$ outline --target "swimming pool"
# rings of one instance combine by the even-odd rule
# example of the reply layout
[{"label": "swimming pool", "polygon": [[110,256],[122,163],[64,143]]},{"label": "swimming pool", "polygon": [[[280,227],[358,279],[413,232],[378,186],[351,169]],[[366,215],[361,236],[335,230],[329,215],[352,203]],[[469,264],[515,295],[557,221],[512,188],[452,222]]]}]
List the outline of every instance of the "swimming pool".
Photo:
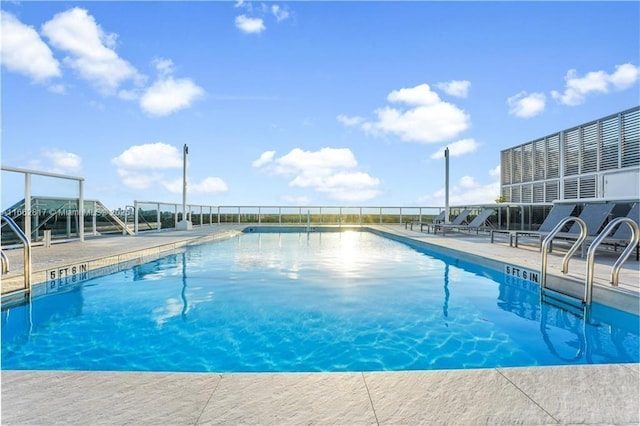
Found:
[{"label": "swimming pool", "polygon": [[25,305],[2,310],[2,369],[207,372],[252,372],[373,371],[476,368],[597,363],[639,362],[638,317],[594,304],[590,320],[540,302],[537,285],[366,232],[319,232],[315,233],[249,233],[223,241],[194,246],[146,264],[83,282],[72,282]]}]

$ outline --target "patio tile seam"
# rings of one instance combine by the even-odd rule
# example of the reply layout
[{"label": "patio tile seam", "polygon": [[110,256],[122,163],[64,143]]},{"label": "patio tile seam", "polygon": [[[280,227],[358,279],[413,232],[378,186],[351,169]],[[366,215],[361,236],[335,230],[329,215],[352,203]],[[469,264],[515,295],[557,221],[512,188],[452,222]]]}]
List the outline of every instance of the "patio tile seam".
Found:
[{"label": "patio tile seam", "polygon": [[223,374],[219,374],[219,379],[216,384],[216,385],[209,396],[207,400],[203,405],[203,406],[194,423],[194,426],[199,424],[200,420],[201,420],[202,416],[213,397],[219,387],[221,382],[223,378]]},{"label": "patio tile seam", "polygon": [[553,415],[542,406],[526,392],[522,389],[507,376],[503,372],[501,368],[494,369],[505,379],[520,392],[529,400],[533,403],[538,407],[558,424],[562,423]]},{"label": "patio tile seam", "polygon": [[364,373],[365,372],[360,372],[365,388],[367,392],[367,395],[371,405],[376,422],[377,425],[379,426],[380,424],[375,408],[375,406],[372,400],[368,385],[367,386],[366,379]]}]

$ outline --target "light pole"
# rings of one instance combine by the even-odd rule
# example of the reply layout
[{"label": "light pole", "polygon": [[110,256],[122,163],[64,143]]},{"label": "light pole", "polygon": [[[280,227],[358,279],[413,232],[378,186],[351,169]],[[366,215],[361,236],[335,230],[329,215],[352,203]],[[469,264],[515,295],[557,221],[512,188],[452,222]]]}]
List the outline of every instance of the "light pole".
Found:
[{"label": "light pole", "polygon": [[183,192],[182,211],[183,213],[182,220],[177,223],[176,228],[178,230],[192,230],[192,224],[187,218],[187,205],[186,201],[187,197],[187,164],[188,146],[184,143],[183,154]]},{"label": "light pole", "polygon": [[444,223],[447,224],[449,223],[449,148],[447,147],[444,152],[445,160],[445,208]]}]

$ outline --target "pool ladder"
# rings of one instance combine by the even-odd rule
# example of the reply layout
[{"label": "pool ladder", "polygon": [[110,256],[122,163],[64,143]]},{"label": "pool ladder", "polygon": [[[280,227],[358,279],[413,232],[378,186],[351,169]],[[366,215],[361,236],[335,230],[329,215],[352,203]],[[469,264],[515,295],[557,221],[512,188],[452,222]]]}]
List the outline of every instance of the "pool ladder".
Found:
[{"label": "pool ladder", "polygon": [[[29,239],[19,226],[15,222],[12,218],[5,213],[2,213],[2,221],[6,222],[8,226],[9,226],[22,242],[24,246],[24,290],[30,293],[31,287],[31,243]],[[2,274],[8,273],[9,263],[6,255],[3,251],[1,256],[2,260]]]},{"label": "pool ladder", "polygon": [[[587,260],[584,297],[580,301],[582,306],[590,306],[592,302],[592,292],[593,288],[595,253],[597,248],[613,231],[618,225],[623,226],[625,224],[629,226],[631,230],[631,237],[625,249],[618,258],[612,267],[609,283],[613,286],[618,287],[619,272],[622,266],[631,254],[640,241],[640,228],[636,222],[630,218],[626,217],[620,217],[611,221],[598,236],[594,239],[587,252]],[[573,297],[551,290],[546,287],[546,277],[548,248],[556,234],[569,222],[576,222],[580,228],[580,233],[578,238],[563,258],[561,273],[566,274],[568,270],[569,261],[581,245],[584,251],[583,244],[587,237],[587,227],[585,222],[581,219],[577,217],[567,217],[558,223],[558,224],[547,236],[542,243],[541,248],[542,255],[541,264],[541,277],[540,281],[541,299],[546,295],[550,293],[551,296],[558,295],[571,298]]]}]

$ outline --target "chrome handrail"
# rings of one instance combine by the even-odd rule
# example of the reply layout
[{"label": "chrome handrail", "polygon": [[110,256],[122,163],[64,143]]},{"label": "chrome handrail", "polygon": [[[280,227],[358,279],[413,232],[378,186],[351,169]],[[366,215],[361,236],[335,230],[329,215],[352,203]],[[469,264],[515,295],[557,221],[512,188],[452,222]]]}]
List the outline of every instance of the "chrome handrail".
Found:
[{"label": "chrome handrail", "polygon": [[555,235],[568,223],[572,221],[577,222],[580,228],[580,233],[578,238],[563,259],[562,266],[562,273],[565,274],[568,272],[568,266],[570,259],[587,237],[587,226],[583,219],[576,217],[569,216],[560,221],[546,237],[543,241],[541,245],[542,258],[541,261],[541,277],[540,281],[541,297],[543,291],[546,287],[546,275],[547,265],[548,247]]},{"label": "chrome handrail", "polygon": [[24,274],[25,290],[30,291],[31,289],[31,243],[29,239],[23,231],[15,222],[10,216],[5,213],[2,213],[1,217],[9,226],[24,244]]},{"label": "chrome handrail", "polygon": [[9,260],[7,256],[4,252],[0,250],[1,264],[1,271],[2,275],[3,275],[9,272]]},{"label": "chrome handrail", "polygon": [[628,258],[640,240],[640,228],[636,222],[630,218],[626,217],[620,217],[611,221],[599,235],[594,240],[587,253],[586,292],[585,297],[586,303],[590,304],[592,299],[592,289],[594,274],[594,266],[595,252],[597,248],[603,241],[613,230],[617,225],[625,223],[631,228],[631,237],[627,246],[613,265],[610,277],[610,284],[617,287],[620,268]]}]

